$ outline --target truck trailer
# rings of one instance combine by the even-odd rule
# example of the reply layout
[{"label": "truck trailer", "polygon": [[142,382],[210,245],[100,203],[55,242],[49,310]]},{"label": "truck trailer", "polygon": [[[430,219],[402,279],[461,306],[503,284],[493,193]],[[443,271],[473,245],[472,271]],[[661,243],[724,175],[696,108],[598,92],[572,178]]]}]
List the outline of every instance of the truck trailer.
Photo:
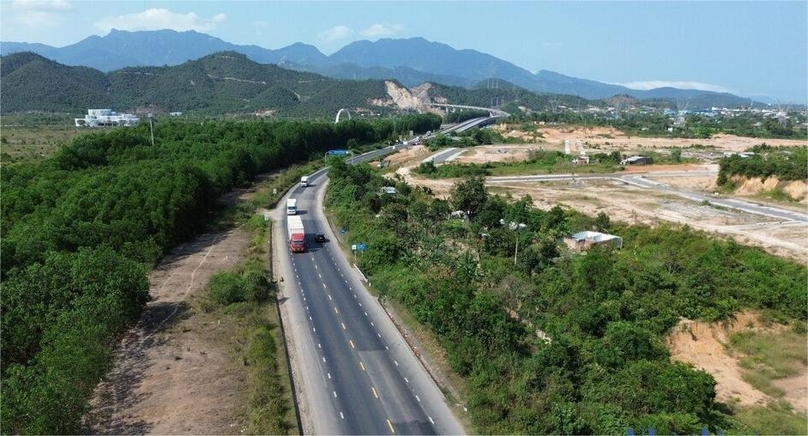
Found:
[{"label": "truck trailer", "polygon": [[288,243],[291,252],[296,253],[303,253],[306,249],[306,245],[305,232],[302,220],[300,216],[295,215],[287,217]]},{"label": "truck trailer", "polygon": [[303,187],[308,187],[309,185],[309,176],[302,176],[300,181],[300,185]]},{"label": "truck trailer", "polygon": [[286,206],[286,214],[289,215],[296,215],[297,213],[297,199],[289,198],[291,199],[287,199]]}]

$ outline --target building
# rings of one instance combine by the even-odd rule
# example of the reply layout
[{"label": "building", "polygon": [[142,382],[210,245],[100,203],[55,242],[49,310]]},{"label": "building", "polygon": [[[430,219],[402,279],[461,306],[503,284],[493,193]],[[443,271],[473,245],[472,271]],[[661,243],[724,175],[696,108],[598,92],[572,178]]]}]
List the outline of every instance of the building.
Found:
[{"label": "building", "polygon": [[640,156],[632,156],[622,160],[619,165],[639,165],[652,164],[653,162],[652,158],[648,157]]},{"label": "building", "polygon": [[621,237],[614,235],[591,231],[582,231],[564,238],[564,242],[572,249],[578,251],[583,251],[594,245],[605,244],[610,244],[615,248],[622,249],[623,240]]},{"label": "building", "polygon": [[139,118],[132,114],[124,113],[120,114],[109,109],[88,109],[88,114],[83,118],[75,118],[75,126],[80,127],[125,126],[133,126],[139,124]]}]

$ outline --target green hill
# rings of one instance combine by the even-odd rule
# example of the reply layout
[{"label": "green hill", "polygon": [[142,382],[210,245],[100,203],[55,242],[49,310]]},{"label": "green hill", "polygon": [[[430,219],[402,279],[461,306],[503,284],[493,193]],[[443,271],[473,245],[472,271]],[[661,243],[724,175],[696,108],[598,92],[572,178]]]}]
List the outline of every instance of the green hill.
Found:
[{"label": "green hill", "polygon": [[284,69],[274,65],[258,64],[248,59],[245,55],[233,52],[220,52],[173,67],[129,67],[106,74],[89,68],[64,66],[32,53],[18,53],[0,58],[3,84],[3,113],[28,111],[68,112],[82,114],[89,108],[108,107],[118,111],[166,113],[175,111],[208,115],[234,114],[264,112],[282,116],[298,116],[313,117],[329,115],[344,107],[351,109],[369,109],[377,112],[390,109],[370,107],[369,100],[389,98],[382,80],[352,81],[331,79],[315,74]]}]

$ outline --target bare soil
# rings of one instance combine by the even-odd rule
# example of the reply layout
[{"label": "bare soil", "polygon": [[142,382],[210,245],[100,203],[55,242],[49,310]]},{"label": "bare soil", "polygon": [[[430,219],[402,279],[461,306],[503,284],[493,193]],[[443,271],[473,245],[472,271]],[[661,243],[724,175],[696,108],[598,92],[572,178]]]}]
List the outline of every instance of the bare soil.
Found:
[{"label": "bare soil", "polygon": [[238,329],[232,320],[220,320],[200,309],[200,300],[209,277],[216,272],[231,269],[241,261],[250,240],[245,233],[237,229],[220,234],[207,234],[177,248],[149,275],[151,300],[138,324],[125,335],[117,348],[113,369],[96,389],[91,410],[85,418],[88,434],[239,434],[244,426],[245,395],[247,391],[245,366],[236,356],[244,341],[233,334]]},{"label": "bare soil", "polygon": [[[758,406],[764,407],[774,399],[758,390],[742,379],[743,370],[738,364],[740,356],[735,355],[727,348],[730,334],[745,330],[768,331],[782,330],[782,326],[774,327],[762,325],[756,313],[746,312],[737,315],[734,321],[727,323],[705,323],[682,319],[669,335],[667,341],[673,360],[688,363],[711,374],[716,381],[716,401],[745,407]],[[808,414],[808,367],[804,366],[801,373],[791,377],[775,381],[776,386],[785,392],[784,399],[789,402],[795,411]]]}]

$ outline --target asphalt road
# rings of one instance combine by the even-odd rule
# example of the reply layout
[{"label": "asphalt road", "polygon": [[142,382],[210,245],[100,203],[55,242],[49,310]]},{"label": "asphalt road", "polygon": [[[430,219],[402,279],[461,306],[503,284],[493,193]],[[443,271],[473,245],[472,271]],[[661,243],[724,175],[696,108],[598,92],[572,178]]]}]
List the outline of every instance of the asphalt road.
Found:
[{"label": "asphalt road", "polygon": [[[365,289],[358,271],[350,266],[339,247],[336,236],[326,224],[321,207],[326,178],[323,171],[311,176],[312,187],[306,188],[295,187],[289,195],[297,199],[309,245],[309,252],[292,255],[285,244],[286,229],[281,207],[273,212],[273,217],[279,225],[274,229],[277,276],[282,276],[280,303],[292,364],[304,432],[315,434],[463,434],[463,430],[439,389],[410,349],[381,306]],[[324,233],[329,240],[322,244],[314,242],[313,235],[317,232]]]}]

